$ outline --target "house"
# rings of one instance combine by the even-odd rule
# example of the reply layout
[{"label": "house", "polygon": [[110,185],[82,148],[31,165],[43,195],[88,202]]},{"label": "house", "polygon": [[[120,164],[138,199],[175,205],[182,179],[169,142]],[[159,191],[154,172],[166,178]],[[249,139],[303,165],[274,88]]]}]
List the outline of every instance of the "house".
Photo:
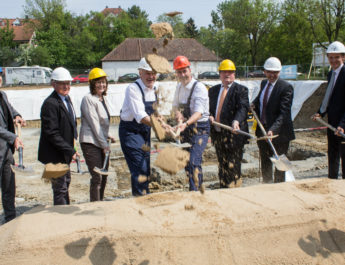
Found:
[{"label": "house", "polygon": [[129,73],[137,73],[138,63],[140,59],[148,54],[152,53],[155,48],[158,55],[165,57],[172,65],[174,59],[179,55],[184,55],[190,60],[192,72],[195,77],[200,73],[207,71],[216,71],[220,60],[215,54],[196,40],[191,38],[180,38],[169,40],[168,44],[163,48],[163,39],[145,38],[127,38],[117,47],[105,56],[102,60],[102,67],[107,74],[110,80],[117,81],[119,76]]},{"label": "house", "polygon": [[30,23],[26,22],[26,19],[20,19],[18,18],[14,19],[0,18],[0,28],[5,28],[7,27],[7,23],[9,23],[9,29],[13,29],[14,37],[13,41],[18,45],[23,44],[28,44],[32,45],[35,38],[35,33],[33,27],[31,27]]},{"label": "house", "polygon": [[104,17],[108,18],[109,17],[117,17],[121,12],[122,14],[123,10],[121,7],[115,8],[108,8],[108,6],[105,6],[107,7],[100,12],[104,15]]}]

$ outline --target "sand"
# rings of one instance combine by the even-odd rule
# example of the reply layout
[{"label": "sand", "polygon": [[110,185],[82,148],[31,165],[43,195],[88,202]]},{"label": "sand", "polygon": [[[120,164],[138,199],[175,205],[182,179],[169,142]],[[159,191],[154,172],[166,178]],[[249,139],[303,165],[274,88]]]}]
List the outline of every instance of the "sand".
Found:
[{"label": "sand", "polygon": [[203,195],[198,192],[171,192],[154,194],[142,197],[106,202],[89,203],[67,206],[40,206],[29,211],[13,221],[0,227],[0,259],[3,264],[207,264],[344,264],[345,256],[345,180],[312,179],[294,183],[269,184],[244,188],[207,191]]},{"label": "sand", "polygon": [[173,29],[171,25],[170,24],[166,22],[161,22],[163,23],[157,23],[151,24],[150,28],[157,39],[164,37],[166,37],[170,39],[173,39],[174,37]]},{"label": "sand", "polygon": [[153,70],[158,73],[167,74],[172,72],[172,69],[170,64],[166,58],[162,56],[160,56],[156,54],[148,54],[145,58]]}]

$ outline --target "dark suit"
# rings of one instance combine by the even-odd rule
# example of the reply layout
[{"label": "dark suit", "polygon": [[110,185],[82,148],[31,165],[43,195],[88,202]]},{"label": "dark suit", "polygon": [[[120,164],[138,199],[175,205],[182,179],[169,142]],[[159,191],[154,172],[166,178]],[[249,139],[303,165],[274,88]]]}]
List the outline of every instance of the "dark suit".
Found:
[{"label": "dark suit", "polygon": [[[75,152],[74,147],[75,130],[76,124],[75,119],[73,120],[68,111],[64,103],[57,93],[54,91],[44,102],[41,108],[41,134],[39,143],[38,160],[44,164],[51,163],[64,163],[68,164],[70,163]],[[70,181],[70,171],[65,175],[52,181],[52,185],[54,194],[54,205],[65,204],[69,204],[69,198],[68,189]]]},{"label": "dark suit", "polygon": [[[222,129],[219,131],[212,125],[210,136],[211,134],[211,140],[215,147],[219,166],[219,171],[220,187],[232,187],[240,184],[239,180],[241,176],[241,163],[243,155],[243,148],[248,139],[245,136],[233,134],[230,131]],[[248,132],[247,115],[249,107],[248,92],[247,88],[235,82],[233,82],[225,98],[220,115],[220,123],[231,126],[233,121],[236,120],[239,122],[241,130]],[[210,116],[216,117],[217,103],[219,94],[221,90],[221,84],[209,88],[209,92]]]},{"label": "dark suit", "polygon": [[[325,113],[321,113],[319,108],[318,112],[323,118],[327,113],[328,117],[328,123],[336,128],[339,126],[345,129],[345,65],[341,69],[334,85],[333,91],[329,101],[328,107]],[[338,173],[339,169],[340,159],[341,157],[342,163],[342,178],[345,179],[345,144],[342,144],[343,138],[337,136],[329,129],[327,130],[328,146],[328,158],[329,170],[328,177],[334,179],[338,179]],[[328,73],[328,81],[329,83],[332,73],[332,71]]]},{"label": "dark suit", "polygon": [[[291,110],[293,98],[293,89],[292,85],[282,79],[278,79],[275,84],[266,105],[266,124],[264,124],[266,131],[272,131],[274,135],[280,135],[272,140],[273,144],[279,155],[288,153],[289,142],[295,138],[291,116]],[[272,164],[269,158],[274,154],[266,141],[258,141],[258,145],[261,158],[261,165],[263,180],[265,182],[270,182],[272,179]],[[260,97],[268,81],[264,79],[261,83],[261,88],[259,93],[253,102],[255,106],[255,110],[259,116],[259,117],[262,122],[260,101]],[[285,173],[276,169],[274,175],[274,182],[285,182]],[[263,136],[263,134],[257,125],[256,134],[258,137]]]},{"label": "dark suit", "polygon": [[1,103],[0,106],[0,179],[2,195],[2,201],[5,217],[5,221],[7,222],[15,218],[16,214],[15,207],[15,176],[11,168],[11,164],[14,164],[14,160],[13,156],[14,150],[14,142],[17,136],[15,135],[13,120],[16,116],[21,116],[12,106],[8,101],[6,94],[2,91],[0,91],[0,97],[2,97],[5,109],[8,108],[4,111]]}]

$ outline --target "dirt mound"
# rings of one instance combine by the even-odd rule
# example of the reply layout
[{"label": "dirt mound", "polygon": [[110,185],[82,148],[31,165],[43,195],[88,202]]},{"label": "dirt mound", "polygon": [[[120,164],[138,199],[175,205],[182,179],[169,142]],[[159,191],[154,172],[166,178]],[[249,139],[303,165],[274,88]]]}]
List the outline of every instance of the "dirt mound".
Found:
[{"label": "dirt mound", "polygon": [[293,124],[294,124],[294,128],[312,128],[319,127],[322,126],[318,123],[310,119],[311,116],[316,113],[321,105],[323,99],[326,92],[327,87],[327,83],[325,82],[304,102],[302,107],[300,111],[295,118]]},{"label": "dirt mound", "polygon": [[[345,220],[345,207],[343,200],[345,193],[345,180],[329,180],[311,179],[304,182],[273,184],[244,188],[209,191],[203,195],[197,192],[172,192],[148,195],[144,197],[105,202],[100,202],[66,206],[39,206],[8,223],[0,227],[0,259],[2,264],[155,264],[314,264],[343,264],[345,254],[345,224],[341,220]],[[322,186],[327,188],[329,192],[317,192]]]}]

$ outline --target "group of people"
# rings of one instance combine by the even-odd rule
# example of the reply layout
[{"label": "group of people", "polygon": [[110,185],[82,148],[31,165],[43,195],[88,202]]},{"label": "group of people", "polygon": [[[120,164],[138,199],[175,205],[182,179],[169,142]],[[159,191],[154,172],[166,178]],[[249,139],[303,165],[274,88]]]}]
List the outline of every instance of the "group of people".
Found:
[{"label": "group of people", "polygon": [[[177,56],[173,62],[173,67],[178,81],[172,105],[172,112],[177,125],[173,127],[163,122],[163,126],[167,131],[174,130],[181,132],[181,142],[189,143],[190,159],[185,169],[189,182],[189,190],[199,190],[203,182],[202,155],[210,137],[215,147],[219,166],[220,188],[241,187],[241,163],[243,156],[244,146],[247,142],[247,137],[237,133],[239,129],[248,133],[247,115],[249,110],[255,111],[277,150],[278,155],[287,153],[290,141],[295,138],[291,116],[291,110],[293,98],[293,88],[291,84],[279,78],[282,67],[279,58],[271,57],[265,61],[264,68],[266,79],[262,81],[259,94],[250,105],[248,97],[248,88],[236,82],[236,66],[229,58],[221,62],[218,69],[221,83],[212,87],[208,91],[205,85],[193,78],[190,61],[184,56]],[[150,158],[150,151],[142,148],[143,145],[150,146],[152,125],[150,115],[154,113],[157,102],[156,73],[143,57],[138,66],[140,78],[128,86],[120,115],[119,136],[122,150],[130,171],[133,196],[149,194]],[[110,151],[110,143],[116,141],[109,133],[111,106],[107,99],[108,82],[106,73],[101,68],[93,68],[89,74],[89,84],[90,92],[81,101],[81,126],[79,136],[80,145],[91,176],[90,187],[90,201],[103,200],[107,179],[106,175],[101,175],[94,171],[95,167],[101,168],[105,162],[109,167],[109,161],[105,161],[105,154]],[[41,106],[41,133],[38,152],[38,160],[44,164],[51,163],[62,163],[69,164],[80,156],[76,148],[76,141],[78,137],[76,115],[69,95],[72,78],[68,70],[59,66],[52,72],[51,83],[54,90]],[[338,178],[338,169],[341,156],[343,173],[345,173],[345,148],[339,135],[345,128],[345,71],[343,63],[345,57],[345,46],[339,42],[334,42],[328,47],[327,56],[332,69],[328,77],[328,88],[320,108],[312,119],[328,114],[328,122],[338,129],[335,134],[328,129],[328,140],[329,178]],[[15,218],[15,177],[10,165],[14,163],[13,151],[24,145],[15,133],[14,124],[19,123],[25,127],[25,121],[9,102],[4,92],[0,90],[0,169],[3,209],[5,213],[5,220],[9,221]],[[261,163],[263,182],[285,182],[284,172],[273,168],[271,160],[272,151],[267,141],[258,141]],[[71,179],[70,170],[64,175],[52,181],[54,205],[64,205],[70,203],[68,191]],[[217,126],[217,122],[232,127],[231,131]],[[259,137],[264,134],[258,128],[255,133]]]}]

